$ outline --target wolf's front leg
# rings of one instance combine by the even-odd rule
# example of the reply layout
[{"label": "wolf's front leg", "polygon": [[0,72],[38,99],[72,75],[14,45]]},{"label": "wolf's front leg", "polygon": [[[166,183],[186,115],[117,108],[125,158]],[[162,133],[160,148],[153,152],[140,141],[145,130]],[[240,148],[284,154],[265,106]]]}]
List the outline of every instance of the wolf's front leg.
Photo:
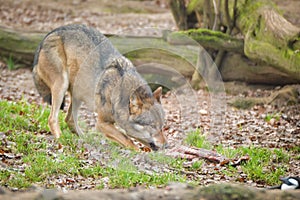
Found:
[{"label": "wolf's front leg", "polygon": [[118,130],[113,124],[108,122],[98,121],[97,124],[97,130],[104,134],[106,137],[112,140],[117,142],[122,145],[126,147],[132,148],[137,151],[140,149],[132,142],[130,138]]},{"label": "wolf's front leg", "polygon": [[59,115],[59,111],[63,101],[65,93],[68,87],[68,80],[64,79],[64,78],[63,74],[61,77],[56,77],[56,81],[51,87],[51,96],[52,94],[51,101],[52,102],[50,114],[48,121],[48,124],[51,131],[53,135],[57,138],[59,138],[61,134],[58,117]]}]

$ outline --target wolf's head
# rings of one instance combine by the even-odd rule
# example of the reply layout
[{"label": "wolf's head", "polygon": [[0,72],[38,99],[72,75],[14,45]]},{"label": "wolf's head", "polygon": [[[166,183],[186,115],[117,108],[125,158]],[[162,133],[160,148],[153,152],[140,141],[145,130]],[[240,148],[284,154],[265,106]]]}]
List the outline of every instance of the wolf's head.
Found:
[{"label": "wolf's head", "polygon": [[111,98],[111,102],[112,102],[114,119],[118,126],[124,130],[128,136],[134,138],[140,142],[154,150],[167,147],[166,138],[162,132],[162,128],[164,124],[164,112],[160,100],[162,92],[162,88],[160,87],[152,93],[151,89],[147,83],[139,74],[131,62],[123,57],[118,59],[110,65],[117,71],[121,78],[115,80],[110,78],[109,81],[114,80]]},{"label": "wolf's head", "polygon": [[129,113],[129,126],[126,131],[128,135],[136,139],[147,146],[154,150],[162,149],[166,147],[167,143],[166,138],[162,131],[162,128],[164,124],[164,112],[160,100],[162,92],[162,88],[160,87],[152,93],[147,92],[147,88],[141,86],[131,94],[130,98]]}]

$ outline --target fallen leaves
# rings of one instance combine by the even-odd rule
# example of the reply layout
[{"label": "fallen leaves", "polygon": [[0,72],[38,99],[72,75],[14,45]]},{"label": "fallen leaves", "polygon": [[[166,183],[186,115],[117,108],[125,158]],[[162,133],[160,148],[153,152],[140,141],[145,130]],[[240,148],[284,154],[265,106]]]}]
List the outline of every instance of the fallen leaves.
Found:
[{"label": "fallen leaves", "polygon": [[[157,34],[161,34],[154,30],[144,31],[140,30],[146,27],[163,27],[168,30],[175,29],[175,25],[171,14],[167,8],[161,8],[155,4],[147,6],[151,14],[145,13],[145,3],[141,2],[127,2],[121,1],[115,2],[113,6],[108,2],[102,3],[98,1],[91,1],[78,4],[74,4],[67,2],[53,2],[28,1],[24,2],[16,1],[3,1],[0,5],[0,24],[4,26],[21,29],[40,31],[49,31],[60,26],[73,23],[80,23],[99,28],[102,32],[112,34],[129,33],[139,35],[143,35],[147,34],[152,35]],[[120,5],[119,10],[124,8],[125,12],[120,11],[112,13],[108,11],[115,9],[115,5]],[[138,13],[128,13],[127,9],[135,11],[141,11]]]},{"label": "fallen leaves", "polygon": [[[213,116],[215,111],[210,109],[210,94],[200,89],[197,93],[198,103],[186,101],[185,114],[182,111],[175,96],[171,93],[166,93],[162,99],[163,106],[166,112],[166,124],[163,131],[166,133],[170,148],[165,151],[174,151],[172,156],[185,158],[183,173],[191,180],[197,179],[202,184],[206,184],[220,182],[243,182],[253,186],[261,187],[265,184],[250,180],[243,172],[240,168],[241,163],[248,162],[249,157],[238,157],[234,159],[229,159],[221,155],[216,154],[193,148],[173,149],[183,144],[182,143],[187,132],[200,128],[214,146],[221,144],[225,147],[254,146],[272,148],[281,148],[290,149],[300,147],[300,105],[282,107],[279,109],[266,105],[258,105],[249,110],[240,110],[229,107],[224,115],[227,117],[225,123],[217,126],[217,131],[211,131],[211,116]],[[8,71],[2,68],[2,73],[6,79],[0,78],[0,84],[2,89],[0,93],[0,97],[5,99],[6,94],[13,97],[11,98],[17,99],[22,95],[31,102],[36,102],[40,104],[41,100],[37,94],[33,95],[34,86],[29,69],[21,69],[13,71]],[[105,177],[99,177],[93,180],[77,176],[71,176],[66,175],[57,177],[49,177],[46,185],[50,187],[57,185],[62,188],[69,189],[75,189],[94,188],[100,182],[106,180]],[[0,139],[2,143],[0,154],[1,163],[1,167],[5,168],[9,167],[15,171],[24,172],[27,166],[26,163],[21,162],[22,154],[15,154],[10,150],[15,147],[15,143],[5,139],[8,133],[0,133]],[[142,153],[131,160],[137,168],[142,171],[149,174],[156,173],[172,172],[173,169],[166,165],[157,162],[153,162]],[[94,163],[110,163],[114,166],[118,166],[120,161],[111,161],[111,155],[90,145],[85,144],[84,148],[86,149],[84,157],[86,161],[82,166],[88,166]],[[54,159],[57,159],[58,154],[65,149],[61,146],[52,144],[52,148],[48,148],[47,154]],[[297,174],[299,171],[299,160],[292,159],[289,161],[292,167],[288,169],[288,174]],[[220,171],[228,169],[229,166],[237,168],[238,176],[225,175]],[[200,160],[204,161],[203,166],[199,169],[195,171],[190,171],[191,167]],[[51,138],[50,133],[46,131],[33,133],[44,138]],[[86,114],[82,116],[87,119],[87,124],[95,124],[89,119],[95,116]],[[197,112],[189,111],[189,105],[200,108]],[[275,119],[275,123],[266,120],[267,115]],[[128,158],[130,153],[124,150],[122,157]],[[24,112],[15,113],[23,117],[27,117]],[[107,146],[105,140],[98,144],[102,146]],[[10,90],[12,87],[15,87],[19,89]]]},{"label": "fallen leaves", "polygon": [[[186,158],[184,167],[188,168],[201,159],[205,161],[201,170],[193,172],[187,170],[182,172],[187,174],[190,179],[198,178],[200,184],[206,184],[224,181],[232,181],[245,182],[250,185],[259,186],[264,186],[263,183],[256,183],[248,178],[240,169],[241,163],[250,160],[247,156],[234,159],[229,159],[213,152],[187,147],[176,149],[175,147],[181,144],[187,132],[200,128],[208,137],[214,145],[220,144],[235,147],[244,145],[251,146],[251,145],[270,148],[282,148],[289,149],[300,147],[300,105],[278,107],[267,105],[255,105],[251,110],[238,110],[229,106],[224,114],[227,122],[217,126],[217,131],[210,131],[215,127],[211,127],[212,117],[218,115],[217,111],[211,108],[211,97],[207,91],[200,90],[196,92],[197,102],[187,100],[185,107],[181,107],[173,93],[167,93],[162,100],[166,113],[166,124],[164,129],[169,141],[171,156]],[[152,25],[172,29],[174,25],[170,15],[160,15],[153,17],[142,17],[136,22],[136,15],[121,15],[91,12],[83,12],[76,16],[71,11],[60,8],[43,8],[38,5],[19,4],[14,7],[5,4],[10,1],[3,1],[0,7],[0,23],[9,26],[13,25],[19,27],[30,29],[47,31],[63,24],[76,22],[96,26],[105,32],[118,33],[128,29],[137,34],[145,35],[151,33],[136,29]],[[27,101],[42,104],[41,99],[36,91],[33,83],[30,69],[20,69],[13,71],[9,71],[4,64],[0,63],[1,74],[0,79],[0,98],[12,101],[17,101],[24,97]],[[58,177],[49,177],[46,187],[52,187],[57,185],[61,188],[74,189],[88,189],[93,188],[100,182],[109,183],[109,177],[99,177],[94,179],[75,176],[62,175]],[[0,169],[9,167],[13,170],[23,172],[27,165],[21,161],[23,154],[15,154],[11,151],[16,144],[6,139],[5,133],[0,133]],[[132,159],[135,166],[148,173],[171,171],[169,167],[150,160],[146,155],[142,154]],[[87,145],[84,157],[87,161],[82,165],[87,166],[96,162],[101,163],[111,162],[111,155]],[[299,174],[300,168],[299,158],[289,160],[291,166],[286,173],[293,174]],[[244,96],[259,97],[271,95],[269,90],[257,89],[243,94]],[[240,172],[236,178],[219,172],[230,165],[234,167]],[[54,146],[45,153],[57,160],[57,152],[64,150],[62,146]],[[50,138],[49,132],[34,134],[43,134]],[[129,153],[125,151],[122,156],[127,157]],[[192,111],[195,106],[199,108],[196,112]],[[117,165],[121,162],[116,160],[113,165]],[[25,118],[24,113],[17,113]],[[271,116],[269,120],[265,120],[267,116]],[[104,141],[101,145],[106,145]]]}]

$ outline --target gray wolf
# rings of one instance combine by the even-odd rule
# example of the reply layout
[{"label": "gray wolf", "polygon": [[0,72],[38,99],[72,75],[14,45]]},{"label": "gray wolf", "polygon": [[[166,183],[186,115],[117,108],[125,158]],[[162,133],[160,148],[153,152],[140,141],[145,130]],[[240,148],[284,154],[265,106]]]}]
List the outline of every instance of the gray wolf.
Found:
[{"label": "gray wolf", "polygon": [[151,89],[137,71],[133,64],[116,50],[108,39],[96,29],[82,25],[66,25],[58,28],[47,34],[38,47],[34,58],[33,69],[33,76],[36,87],[43,99],[51,104],[51,110],[48,122],[49,127],[52,133],[56,138],[60,138],[61,132],[58,120],[59,109],[63,106],[64,98],[67,91],[69,93],[71,101],[65,120],[72,131],[80,135],[84,134],[77,124],[78,109],[83,101],[90,110],[97,112],[97,129],[107,137],[127,147],[138,149],[130,138],[134,138],[153,150],[157,150],[166,146],[167,142],[162,130],[164,122],[164,113],[160,101],[162,91],[161,87],[152,93]]}]

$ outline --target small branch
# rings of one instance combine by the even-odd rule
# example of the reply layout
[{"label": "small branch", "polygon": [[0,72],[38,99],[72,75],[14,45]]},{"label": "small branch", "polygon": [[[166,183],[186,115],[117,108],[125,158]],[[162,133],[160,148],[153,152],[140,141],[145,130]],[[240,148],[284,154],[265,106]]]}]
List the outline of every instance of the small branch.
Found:
[{"label": "small branch", "polygon": [[250,157],[248,156],[243,156],[237,159],[230,159],[214,151],[201,148],[183,146],[179,146],[172,149],[166,152],[166,155],[178,158],[181,158],[189,160],[198,159],[205,159],[208,161],[216,163],[221,165],[222,166],[226,165],[235,166],[239,165],[243,162],[249,161]]}]

